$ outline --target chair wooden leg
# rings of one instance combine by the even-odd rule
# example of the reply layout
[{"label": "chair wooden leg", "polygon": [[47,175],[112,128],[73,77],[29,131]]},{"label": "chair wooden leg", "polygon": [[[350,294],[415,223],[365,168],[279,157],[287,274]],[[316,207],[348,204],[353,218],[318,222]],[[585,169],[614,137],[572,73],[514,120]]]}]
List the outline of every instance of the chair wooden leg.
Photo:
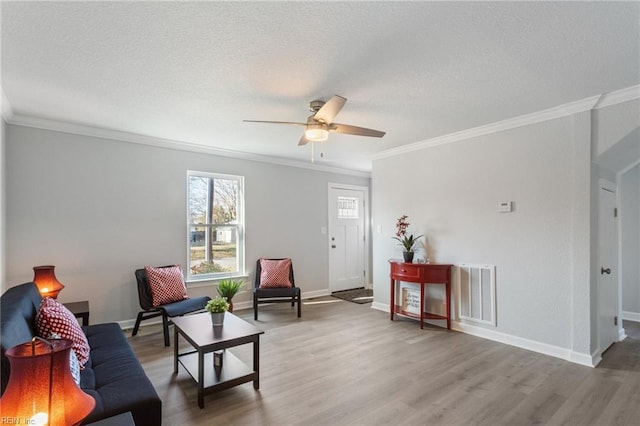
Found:
[{"label": "chair wooden leg", "polygon": [[168,326],[168,318],[165,312],[162,316],[163,323],[164,343],[166,347],[170,346],[170,340]]},{"label": "chair wooden leg", "polygon": [[143,312],[139,312],[132,332],[132,336],[136,336],[139,330],[140,324],[143,318]]},{"label": "chair wooden leg", "polygon": [[258,302],[257,297],[254,293],[253,301],[254,315],[254,320],[257,321],[258,319]]},{"label": "chair wooden leg", "polygon": [[299,294],[298,293],[297,298],[298,307],[297,314],[298,318],[302,317],[301,316],[301,295]]}]

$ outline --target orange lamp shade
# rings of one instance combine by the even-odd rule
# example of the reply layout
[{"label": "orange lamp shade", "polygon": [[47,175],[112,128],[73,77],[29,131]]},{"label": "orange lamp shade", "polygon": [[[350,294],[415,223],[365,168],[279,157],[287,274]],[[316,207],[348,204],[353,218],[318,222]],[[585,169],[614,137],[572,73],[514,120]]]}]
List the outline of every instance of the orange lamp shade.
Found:
[{"label": "orange lamp shade", "polygon": [[3,419],[14,424],[59,426],[76,425],[91,413],[95,405],[95,399],[82,391],[76,384],[71,374],[69,359],[73,341],[62,339],[53,339],[49,341],[39,340],[16,345],[5,352],[10,362],[10,375],[5,392],[0,399],[0,412]]},{"label": "orange lamp shade", "polygon": [[34,275],[33,281],[36,285],[42,297],[50,297],[55,299],[64,287],[64,285],[57,280],[54,272],[55,266],[51,265],[46,265],[44,266],[39,266],[33,267]]}]

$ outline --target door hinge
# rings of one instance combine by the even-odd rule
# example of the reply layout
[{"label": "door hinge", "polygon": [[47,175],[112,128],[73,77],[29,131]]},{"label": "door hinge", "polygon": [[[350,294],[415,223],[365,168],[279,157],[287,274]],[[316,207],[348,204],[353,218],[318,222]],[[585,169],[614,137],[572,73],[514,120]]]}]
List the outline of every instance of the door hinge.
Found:
[{"label": "door hinge", "polygon": [[367,271],[363,270],[363,277],[366,277],[366,272]]},{"label": "door hinge", "polygon": [[618,209],[616,208],[614,208],[614,217],[617,218],[618,216]]},{"label": "door hinge", "polygon": [[614,316],[614,325],[617,326],[618,324],[618,317],[616,316]]}]

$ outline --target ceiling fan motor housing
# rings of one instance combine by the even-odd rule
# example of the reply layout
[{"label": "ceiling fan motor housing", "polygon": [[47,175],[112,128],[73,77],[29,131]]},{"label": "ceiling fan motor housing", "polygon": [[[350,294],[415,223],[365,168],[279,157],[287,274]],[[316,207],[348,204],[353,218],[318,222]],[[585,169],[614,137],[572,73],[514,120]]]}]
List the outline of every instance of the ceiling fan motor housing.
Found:
[{"label": "ceiling fan motor housing", "polygon": [[325,101],[319,100],[315,100],[310,102],[310,106],[309,109],[310,111],[315,113],[316,112],[325,104]]}]

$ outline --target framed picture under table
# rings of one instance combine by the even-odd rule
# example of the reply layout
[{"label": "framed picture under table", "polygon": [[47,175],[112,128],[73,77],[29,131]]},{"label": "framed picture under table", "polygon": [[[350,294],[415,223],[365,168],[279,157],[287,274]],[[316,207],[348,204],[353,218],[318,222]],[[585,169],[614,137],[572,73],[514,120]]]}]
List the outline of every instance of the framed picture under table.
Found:
[{"label": "framed picture under table", "polygon": [[421,304],[420,290],[407,287],[402,287],[401,292],[402,307],[402,311],[419,315],[420,313],[420,302]]}]

